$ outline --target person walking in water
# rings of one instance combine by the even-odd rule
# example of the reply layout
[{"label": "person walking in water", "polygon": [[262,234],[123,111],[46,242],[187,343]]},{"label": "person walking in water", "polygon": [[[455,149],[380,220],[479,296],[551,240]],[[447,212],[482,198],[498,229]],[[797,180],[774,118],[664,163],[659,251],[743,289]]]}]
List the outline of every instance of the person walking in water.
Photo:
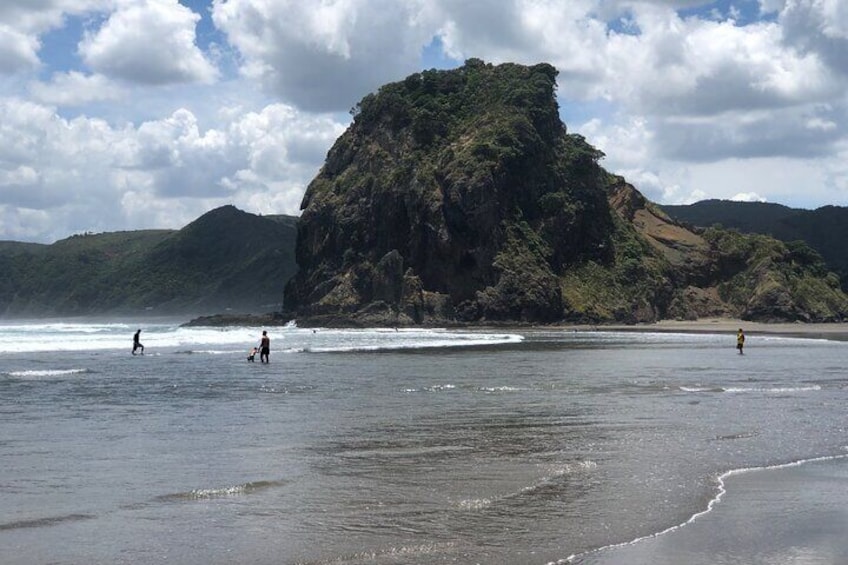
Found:
[{"label": "person walking in water", "polygon": [[739,328],[737,335],[737,344],[736,346],[740,355],[743,354],[743,349],[745,340],[745,336],[743,332],[742,328]]},{"label": "person walking in water", "polygon": [[260,361],[263,363],[269,363],[270,343],[270,339],[267,335],[267,332],[263,330],[261,339],[260,344]]},{"label": "person walking in water", "polygon": [[136,351],[141,348],[141,355],[145,354],[144,353],[144,346],[140,342],[140,337],[141,329],[138,329],[136,333],[134,334],[133,339],[133,344],[132,355],[136,355]]}]

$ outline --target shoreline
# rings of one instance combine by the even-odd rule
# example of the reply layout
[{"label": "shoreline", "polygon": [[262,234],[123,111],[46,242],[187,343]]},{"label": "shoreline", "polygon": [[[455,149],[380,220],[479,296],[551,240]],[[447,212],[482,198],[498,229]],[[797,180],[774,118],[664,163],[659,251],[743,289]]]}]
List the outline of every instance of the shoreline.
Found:
[{"label": "shoreline", "polygon": [[663,320],[655,323],[630,326],[625,325],[597,326],[592,328],[601,331],[607,330],[618,331],[641,331],[675,333],[734,333],[741,327],[748,337],[759,335],[774,335],[812,339],[824,339],[838,341],[848,341],[848,324],[835,322],[829,323],[754,322],[728,318],[706,318],[692,321]]},{"label": "shoreline", "polygon": [[[697,512],[684,522],[638,538],[585,551],[549,564],[612,565],[620,563],[653,563],[659,565],[686,563],[705,565],[713,564],[717,553],[738,563],[783,563],[792,561],[799,548],[803,548],[811,562],[832,563],[843,562],[848,551],[844,543],[844,528],[848,521],[844,486],[847,454],[840,453],[764,466],[733,469],[718,475],[716,493],[703,510]],[[814,538],[808,534],[811,529],[817,532]],[[742,531],[746,534],[740,537],[733,533]]]},{"label": "shoreline", "polygon": [[[565,331],[600,331],[687,333],[734,333],[741,327],[747,336],[766,335],[776,335],[814,339],[824,339],[838,341],[848,341],[848,323],[838,322],[757,322],[731,318],[703,318],[696,320],[661,320],[656,322],[635,324],[607,323],[592,324],[566,323],[542,325],[506,323],[454,324],[429,324],[396,326],[381,324],[368,325],[358,324],[331,324],[324,326],[309,322],[301,327],[318,328],[356,328],[379,327],[429,328],[444,328],[469,331],[481,330],[548,331],[554,330]],[[262,315],[222,315],[202,316],[183,323],[184,327],[206,326],[215,327],[240,326],[270,327],[285,325],[293,321],[297,325],[297,319],[291,319],[278,313],[269,313]]]}]

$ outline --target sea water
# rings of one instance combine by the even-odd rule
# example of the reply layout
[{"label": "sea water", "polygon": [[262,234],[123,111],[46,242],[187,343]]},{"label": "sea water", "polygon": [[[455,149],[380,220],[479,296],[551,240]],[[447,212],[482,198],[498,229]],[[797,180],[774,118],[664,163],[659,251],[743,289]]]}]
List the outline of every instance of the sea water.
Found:
[{"label": "sea water", "polygon": [[[347,330],[282,327],[182,328],[176,320],[128,323],[62,321],[0,324],[0,563],[354,564],[741,563],[837,563],[848,554],[844,540],[848,387],[844,342],[749,335],[744,356],[736,354],[735,335],[551,330],[479,331],[380,329]],[[257,345],[263,328],[271,337],[270,364],[247,362],[248,349]],[[732,519],[760,522],[747,536],[727,536]],[[130,355],[135,330],[141,329],[145,355]],[[798,528],[807,517],[821,528]]]}]

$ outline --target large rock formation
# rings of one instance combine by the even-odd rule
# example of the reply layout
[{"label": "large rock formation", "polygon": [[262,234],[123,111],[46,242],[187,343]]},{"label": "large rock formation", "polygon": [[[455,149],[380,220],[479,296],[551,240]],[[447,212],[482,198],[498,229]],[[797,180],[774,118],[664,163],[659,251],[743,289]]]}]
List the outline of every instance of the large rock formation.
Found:
[{"label": "large rock formation", "polygon": [[304,194],[296,251],[299,272],[286,287],[284,308],[304,324],[547,323],[565,321],[651,321],[663,318],[732,315],[761,319],[839,320],[848,313],[848,300],[807,249],[793,251],[777,241],[715,230],[696,233],[672,221],[621,178],[608,174],[597,162],[604,156],[578,135],[569,134],[560,119],[555,96],[556,70],[548,64],[491,66],[474,59],[453,71],[425,71],[384,87],[360,101],[352,124],[329,151],[325,165]]}]

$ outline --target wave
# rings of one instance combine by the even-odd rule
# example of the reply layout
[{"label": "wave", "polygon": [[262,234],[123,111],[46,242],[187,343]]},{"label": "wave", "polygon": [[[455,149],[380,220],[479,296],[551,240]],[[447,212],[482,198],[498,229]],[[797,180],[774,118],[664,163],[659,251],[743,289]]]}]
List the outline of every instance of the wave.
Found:
[{"label": "wave", "polygon": [[456,389],[456,385],[452,384],[444,384],[442,385],[435,385],[427,386],[420,388],[412,388],[404,389],[404,392],[409,393],[416,393],[425,392],[430,393],[450,391]]},{"label": "wave", "polygon": [[[142,329],[141,340],[147,351],[217,354],[228,354],[257,345],[260,337],[256,328],[235,326],[227,327],[184,327],[174,322],[145,325],[77,323],[71,324],[0,324],[0,353],[66,352],[79,351],[129,351],[132,346],[132,337],[136,329]],[[363,352],[410,349],[482,346],[521,342],[524,336],[468,331],[464,332],[434,328],[306,329],[298,328],[295,323],[270,328],[272,352],[297,353]]]},{"label": "wave", "polygon": [[755,472],[777,470],[800,466],[806,464],[827,461],[833,461],[848,458],[848,453],[838,455],[831,455],[799,460],[779,464],[751,467],[739,468],[727,471],[721,474],[716,478],[717,488],[715,496],[709,500],[705,509],[694,514],[687,520],[681,523],[651,534],[639,537],[627,542],[612,544],[578,554],[574,554],[566,558],[551,562],[546,565],[566,565],[574,562],[578,559],[593,554],[612,549],[636,545],[641,542],[674,532],[691,524],[710,513],[720,502],[727,492],[726,487],[726,481],[733,476]]},{"label": "wave", "polygon": [[[378,342],[329,344],[303,348],[303,351],[309,353],[343,353],[370,352],[461,347],[477,347],[522,342],[524,337],[516,334],[506,334],[498,335],[494,334],[469,336],[461,334],[444,334],[424,335],[414,336],[418,339],[406,339],[410,336],[403,336],[393,339],[382,339]],[[377,331],[377,337],[391,336],[395,332]]]},{"label": "wave", "polygon": [[[522,392],[528,390],[525,388],[506,385],[501,386],[495,386],[487,387],[483,386],[475,387],[464,387],[467,389],[475,392],[488,394],[509,393]],[[406,393],[433,393],[453,391],[457,388],[457,385],[451,384],[439,384],[415,388],[407,388],[402,391]]]},{"label": "wave", "polygon": [[51,369],[49,370],[30,370],[12,371],[5,373],[3,373],[11,377],[25,379],[28,378],[38,378],[64,376],[69,375],[90,373],[90,369]]},{"label": "wave", "polygon": [[481,511],[500,501],[505,501],[537,492],[548,488],[562,477],[579,473],[589,473],[597,467],[597,463],[590,460],[584,460],[573,463],[565,463],[546,466],[543,475],[533,483],[515,492],[492,497],[469,499],[463,499],[457,502],[456,506],[463,511]]},{"label": "wave", "polygon": [[810,386],[786,387],[729,387],[725,388],[725,392],[734,393],[748,393],[752,392],[763,393],[791,393],[802,392],[821,391],[821,385],[808,385]]},{"label": "wave", "polygon": [[456,547],[456,542],[431,542],[422,544],[391,547],[373,550],[367,550],[354,553],[340,555],[323,560],[296,561],[294,565],[335,565],[367,563],[371,564],[381,561],[396,563],[400,557],[405,561],[415,561],[415,557],[446,552]]},{"label": "wave", "polygon": [[725,389],[722,387],[713,387],[691,386],[680,386],[679,389],[681,392],[696,393],[712,392],[714,393],[725,392]]},{"label": "wave", "polygon": [[259,393],[272,394],[301,394],[314,392],[317,388],[315,385],[299,385],[288,387],[279,388],[263,385],[259,389]]},{"label": "wave", "polygon": [[717,386],[713,387],[703,386],[680,386],[679,390],[683,392],[696,393],[734,393],[738,394],[743,393],[780,393],[780,394],[810,392],[823,390],[820,385],[804,385],[806,386],[770,387],[731,387]]},{"label": "wave", "polygon": [[240,496],[250,494],[267,489],[282,486],[284,483],[280,481],[258,481],[254,482],[249,482],[244,484],[218,488],[196,489],[190,491],[170,494],[157,497],[157,500],[164,501],[180,501],[203,500]]},{"label": "wave", "polygon": [[94,518],[95,516],[87,514],[70,514],[66,515],[16,521],[5,523],[0,523],[0,531],[28,528],[35,528],[51,526],[66,522],[85,520]]},{"label": "wave", "polygon": [[480,392],[491,393],[501,393],[520,392],[526,390],[519,387],[504,385],[506,386],[488,387],[479,387],[476,389]]},{"label": "wave", "polygon": [[[207,355],[226,355],[234,353],[234,351],[230,350],[200,349],[196,350],[189,349],[187,350],[182,350],[176,351],[173,353],[180,355],[206,354]],[[248,354],[247,350],[243,353]]]}]

